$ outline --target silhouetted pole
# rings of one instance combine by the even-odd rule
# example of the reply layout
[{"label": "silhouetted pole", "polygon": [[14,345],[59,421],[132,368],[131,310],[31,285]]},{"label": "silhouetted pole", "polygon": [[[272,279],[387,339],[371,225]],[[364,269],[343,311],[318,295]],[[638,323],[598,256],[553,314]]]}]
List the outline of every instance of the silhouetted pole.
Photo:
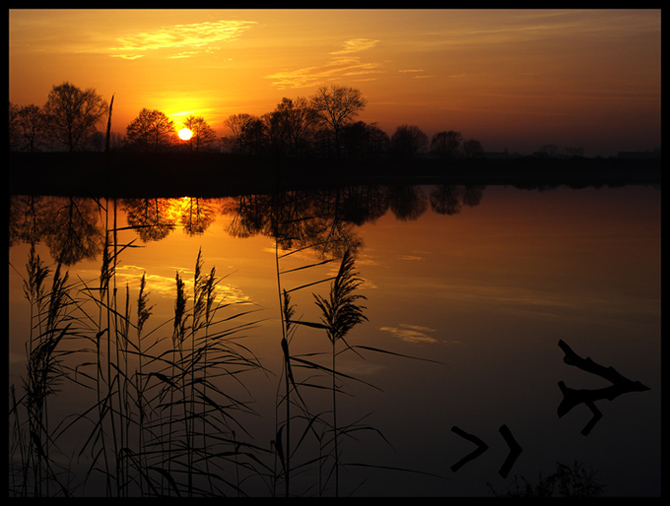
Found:
[{"label": "silhouetted pole", "polygon": [[112,113],[112,109],[114,97],[114,95],[113,94],[111,100],[109,110],[107,127],[106,136],[105,153],[109,152],[110,145],[111,123]]}]

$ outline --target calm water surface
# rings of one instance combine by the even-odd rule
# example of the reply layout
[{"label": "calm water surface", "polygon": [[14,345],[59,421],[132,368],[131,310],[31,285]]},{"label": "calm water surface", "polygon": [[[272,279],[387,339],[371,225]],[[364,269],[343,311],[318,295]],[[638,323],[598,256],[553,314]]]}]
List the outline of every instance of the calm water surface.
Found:
[{"label": "calm water surface", "polygon": [[[376,430],[357,433],[341,441],[341,463],[358,464],[340,472],[340,495],[483,496],[507,492],[519,476],[534,484],[555,471],[557,462],[593,470],[606,496],[658,496],[661,488],[661,262],[660,189],[648,186],[530,189],[507,187],[414,187],[360,188],[308,195],[290,194],[281,206],[265,195],[234,198],[101,202],[110,212],[102,212],[93,200],[13,197],[9,258],[9,382],[19,388],[25,373],[25,340],[29,330],[29,307],[21,288],[32,237],[40,257],[53,267],[55,255],[65,252],[69,279],[79,287],[99,284],[102,230],[116,226],[118,244],[132,244],[119,253],[115,279],[119,295],[128,290],[134,312],[141,278],[144,274],[153,310],[147,324],[157,338],[172,336],[177,272],[191,290],[196,258],[201,251],[205,273],[215,266],[228,315],[254,310],[228,324],[254,323],[237,336],[267,370],[245,376],[243,392],[256,414],[240,418],[254,444],[268,447],[275,438],[275,406],[282,375],[281,328],[277,282],[286,290],[335,276],[339,261],[276,275],[354,249],[367,321],[351,329],[346,342],[392,353],[363,350],[338,356],[338,370],[370,385],[347,379],[338,402],[339,424],[361,423]],[[613,384],[596,374],[565,363],[561,340],[579,356],[591,360],[649,388],[593,401],[602,418],[581,402],[559,418],[557,410],[564,397],[558,382],[577,390],[600,390]],[[299,326],[291,342],[291,353],[305,357],[330,350],[324,330]],[[66,383],[51,402],[50,422],[83,410],[87,394]],[[297,318],[313,323],[321,319],[312,294],[328,294],[326,281],[292,292]],[[316,474],[307,473],[294,479],[295,494],[313,493]],[[30,234],[29,204],[34,204],[48,232]],[[329,409],[326,394],[309,392],[314,412]],[[505,425],[521,450],[513,453],[500,429]],[[266,496],[269,491],[248,480],[245,493]],[[477,446],[462,433],[478,437],[488,449],[472,457]],[[66,434],[62,441],[78,445],[76,434]],[[105,493],[90,484],[83,494]],[[273,230],[284,237],[276,251]],[[303,380],[315,372],[295,369]],[[327,246],[299,249],[316,242]]]}]

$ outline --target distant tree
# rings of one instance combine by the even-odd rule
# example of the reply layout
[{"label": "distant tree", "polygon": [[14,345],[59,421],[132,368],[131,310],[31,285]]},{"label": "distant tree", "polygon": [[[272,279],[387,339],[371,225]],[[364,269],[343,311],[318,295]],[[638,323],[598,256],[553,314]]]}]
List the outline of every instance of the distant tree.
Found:
[{"label": "distant tree", "polygon": [[340,143],[341,130],[343,126],[351,122],[365,107],[367,101],[362,95],[360,90],[354,88],[336,85],[331,85],[331,87],[322,86],[317,91],[310,99],[310,104],[314,117],[316,123],[320,126],[332,137],[332,141],[335,147],[335,152],[339,157],[341,148]]},{"label": "distant tree", "polygon": [[228,127],[232,132],[233,150],[242,153],[244,152],[245,138],[244,140],[245,125],[253,120],[255,116],[245,113],[241,113],[239,114],[231,115],[224,121],[224,125]]},{"label": "distant tree", "polygon": [[367,132],[368,136],[367,141],[369,154],[372,156],[381,156],[388,152],[390,144],[390,139],[387,133],[380,128],[376,123],[367,124]]},{"label": "distant tree", "polygon": [[10,103],[9,113],[10,117],[9,125],[10,143],[10,150],[31,151],[29,152],[37,151],[46,146],[47,128],[47,124],[44,112],[39,106],[33,105],[21,106],[15,105]]},{"label": "distant tree", "polygon": [[219,147],[222,152],[229,153],[234,153],[238,151],[238,147],[237,140],[233,136],[227,135],[229,136],[223,136],[219,138]]},{"label": "distant tree", "polygon": [[364,156],[368,135],[367,126],[363,120],[343,126],[341,133],[341,142],[344,155],[350,158],[360,158]]},{"label": "distant tree", "polygon": [[45,115],[40,107],[31,104],[23,107],[19,110],[19,120],[26,150],[31,151],[39,150],[40,146],[44,143],[44,138],[47,127]]},{"label": "distant tree", "polygon": [[16,105],[9,101],[9,106],[8,110],[9,114],[8,130],[9,138],[9,147],[10,151],[19,150],[22,144],[22,134],[20,126],[19,117],[20,106]]},{"label": "distant tree", "polygon": [[466,158],[475,158],[483,156],[483,149],[480,141],[475,139],[471,139],[463,142],[462,146],[464,154]]},{"label": "distant tree", "polygon": [[217,139],[215,131],[205,120],[202,116],[197,116],[189,115],[183,123],[186,128],[192,131],[192,136],[189,141],[191,148],[200,151],[200,149],[206,149],[214,144]]},{"label": "distant tree", "polygon": [[100,131],[96,131],[85,139],[87,140],[82,144],[82,149],[89,151],[93,151],[100,152],[104,151],[105,147],[105,135]]},{"label": "distant tree", "polygon": [[584,148],[580,147],[565,147],[563,150],[564,154],[569,157],[583,157],[584,155]]},{"label": "distant tree", "polygon": [[430,148],[432,152],[441,157],[448,158],[452,158],[456,156],[462,140],[462,136],[460,132],[449,130],[451,131],[442,131],[433,135]]},{"label": "distant tree", "polygon": [[263,118],[255,117],[244,123],[241,133],[241,140],[242,152],[246,154],[255,155],[262,154],[269,145],[269,137],[267,125]]},{"label": "distant tree", "polygon": [[284,97],[275,110],[267,115],[266,120],[269,135],[273,145],[278,153],[294,155],[304,152],[308,148],[313,122],[313,115],[310,110],[307,99],[299,97],[295,100]]},{"label": "distant tree", "polygon": [[53,87],[48,96],[47,101],[43,109],[48,127],[48,132],[58,144],[63,145],[71,152],[81,145],[86,139],[96,131],[96,124],[105,117],[108,111],[108,103],[92,89],[82,90],[67,81],[62,84]]},{"label": "distant tree", "polygon": [[553,144],[547,144],[540,147],[539,150],[540,155],[546,157],[557,157],[562,153],[559,147]]},{"label": "distant tree", "polygon": [[411,157],[415,155],[427,146],[428,142],[428,137],[418,126],[410,125],[402,125],[397,127],[390,139],[390,148],[393,154],[402,157]]},{"label": "distant tree", "polygon": [[144,107],[135,119],[133,119],[126,129],[126,140],[129,147],[136,150],[157,152],[163,150],[172,145],[176,142],[176,134],[173,121],[168,118],[163,112],[156,110],[150,110]]},{"label": "distant tree", "polygon": [[122,149],[125,144],[126,146],[126,138],[124,134],[117,132],[110,132],[110,149],[114,150],[118,149]]},{"label": "distant tree", "polygon": [[251,119],[253,117],[249,114],[245,113],[235,114],[230,116],[224,121],[224,125],[228,127],[231,131],[234,138],[239,138],[241,134],[242,128],[245,122]]},{"label": "distant tree", "polygon": [[341,134],[342,146],[345,156],[352,158],[372,158],[381,156],[388,148],[390,141],[388,135],[375,124],[367,124],[361,120],[344,126]]}]

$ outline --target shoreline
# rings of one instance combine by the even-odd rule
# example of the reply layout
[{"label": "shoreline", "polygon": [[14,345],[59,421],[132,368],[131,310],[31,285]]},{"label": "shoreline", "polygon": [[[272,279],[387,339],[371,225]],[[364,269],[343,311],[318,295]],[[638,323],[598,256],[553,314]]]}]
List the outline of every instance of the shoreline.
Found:
[{"label": "shoreline", "polygon": [[9,176],[9,195],[52,195],[133,198],[196,196],[201,197],[223,197],[244,194],[271,193],[277,190],[296,190],[365,185],[423,185],[444,184],[467,185],[509,185],[526,187],[567,185],[576,187],[589,186],[617,186],[634,184],[661,185],[661,159],[581,158],[566,159],[525,157],[504,159],[462,159],[448,160],[419,157],[405,160],[381,159],[352,161],[313,157],[284,159],[216,153],[144,153],[112,152],[108,153],[77,153],[10,153]]}]

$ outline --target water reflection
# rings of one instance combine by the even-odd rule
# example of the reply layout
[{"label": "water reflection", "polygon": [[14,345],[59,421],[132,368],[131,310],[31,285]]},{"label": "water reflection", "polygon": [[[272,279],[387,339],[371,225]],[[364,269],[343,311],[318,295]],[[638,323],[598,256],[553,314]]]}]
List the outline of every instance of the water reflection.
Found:
[{"label": "water reflection", "polygon": [[[49,275],[34,246],[44,241],[57,269],[102,256],[98,286],[84,284],[77,297],[74,284],[30,301],[29,327],[40,329],[27,340],[29,378],[25,397],[12,398],[17,421],[13,453],[29,456],[12,464],[12,480],[21,494],[49,495],[49,485],[58,484],[66,495],[71,491],[48,478],[42,488],[42,475],[53,463],[49,441],[53,436],[46,423],[47,400],[55,391],[56,381],[51,371],[97,393],[97,400],[84,410],[89,413],[98,412],[99,418],[81,450],[100,451],[117,469],[106,478],[107,496],[116,484],[118,496],[148,491],[142,480],[155,492],[207,490],[207,494],[218,495],[225,489],[213,486],[208,465],[220,454],[240,451],[235,430],[210,428],[225,421],[231,411],[250,412],[247,402],[226,403],[231,394],[208,379],[222,374],[219,368],[234,376],[262,366],[245,346],[239,354],[226,338],[258,322],[215,331],[215,323],[229,322],[252,311],[245,311],[214,321],[213,313],[232,304],[217,300],[215,269],[205,276],[200,250],[196,261],[190,296],[183,276],[177,271],[172,336],[158,336],[149,345],[143,327],[151,312],[143,274],[137,304],[137,324],[130,310],[130,289],[126,283],[125,300],[116,283],[120,252],[137,241],[152,243],[166,240],[178,227],[188,236],[203,236],[220,214],[229,217],[226,231],[233,237],[269,236],[281,250],[310,250],[326,261],[279,270],[284,257],[275,249],[278,293],[282,294],[281,346],[286,368],[285,395],[278,398],[276,410],[287,410],[284,421],[278,420],[272,449],[253,448],[260,455],[273,455],[282,461],[281,468],[271,473],[263,470],[248,479],[266,479],[273,493],[281,483],[287,496],[294,490],[294,454],[302,444],[291,445],[290,432],[305,417],[322,455],[315,463],[319,473],[332,457],[334,481],[327,479],[318,488],[318,496],[330,489],[339,492],[340,440],[350,431],[375,430],[359,423],[347,424],[336,420],[336,394],[344,392],[342,380],[356,377],[340,371],[343,352],[385,352],[375,347],[352,345],[347,334],[355,325],[368,320],[357,289],[364,280],[357,278],[353,263],[363,242],[356,228],[382,217],[390,208],[399,220],[415,220],[427,210],[428,198],[422,187],[372,187],[287,192],[222,199],[121,199],[103,200],[58,197],[12,196],[10,212],[10,246],[24,243],[31,245],[26,285],[33,293],[35,281]],[[291,349],[296,324],[326,331],[332,347],[330,366],[321,362]],[[293,318],[289,293],[332,280],[329,297],[313,296],[322,313],[320,323]],[[285,275],[319,266],[341,257],[338,274],[287,289],[282,286]],[[308,406],[302,397],[308,388],[332,390],[332,420]],[[130,465],[116,447],[117,437],[126,446],[137,435],[137,460]],[[42,331],[42,303],[55,315],[47,333]],[[20,410],[25,404],[31,426],[29,437],[18,422]],[[175,478],[173,465],[186,466],[187,483]],[[309,378],[297,380],[292,371],[295,366],[310,369]],[[138,488],[127,480],[135,468],[142,477]],[[170,481],[169,485],[148,477],[152,468]],[[84,330],[71,332],[66,320],[77,322]],[[137,237],[127,241],[120,233],[133,230]],[[75,343],[80,338],[91,341],[88,349]],[[443,190],[440,195],[462,195],[466,192]],[[324,374],[333,377],[328,387],[320,379]],[[298,418],[288,412],[293,408],[304,413]],[[211,442],[223,438],[220,450]],[[451,199],[449,205],[454,210],[460,205]],[[204,458],[204,468],[193,462]],[[86,306],[92,302],[99,315]],[[138,417],[137,428],[129,422]],[[235,424],[248,433],[244,423]],[[34,361],[35,353],[46,356]],[[157,455],[156,464],[147,462]]]},{"label": "water reflection", "polygon": [[612,367],[606,367],[594,362],[589,356],[585,359],[573,351],[568,344],[561,339],[558,344],[565,354],[564,362],[587,372],[603,378],[610,382],[611,386],[598,389],[573,389],[566,386],[564,381],[558,382],[563,398],[557,410],[559,418],[565,415],[579,404],[585,404],[594,415],[581,432],[584,435],[588,435],[603,415],[594,403],[599,400],[613,400],[624,393],[648,391],[648,387],[638,381],[633,381],[623,376]]},{"label": "water reflection", "polygon": [[[506,478],[523,450],[514,437],[511,431],[507,425],[503,424],[499,429],[500,434],[509,448],[509,452],[498,472],[501,477]],[[453,426],[451,431],[465,439],[475,444],[477,448],[469,454],[468,454],[450,467],[451,471],[455,473],[462,467],[469,462],[476,459],[488,450],[489,446],[478,437],[468,433],[456,426]]]},{"label": "water reflection", "polygon": [[99,220],[99,207],[95,200],[75,197],[61,198],[22,196],[12,196],[9,218],[9,245],[20,243],[36,244],[42,240],[48,246],[51,256],[55,262],[72,266],[83,259],[92,259],[101,253],[104,240],[104,231]]},{"label": "water reflection", "polygon": [[[447,357],[456,373],[412,390],[409,401],[422,399],[433,415],[425,416],[391,399],[385,418],[395,421],[411,419],[400,435],[410,440],[428,426],[442,424],[441,431],[423,443],[441,458],[416,466],[433,471],[441,466],[459,474],[459,479],[468,480],[468,473],[487,468],[486,475],[504,479],[514,473],[530,473],[528,461],[546,447],[552,461],[560,451],[552,441],[571,434],[564,416],[582,403],[595,415],[581,433],[589,434],[602,416],[594,404],[601,399],[611,400],[625,392],[644,391],[646,387],[581,358],[561,340],[567,363],[609,380],[613,386],[594,390],[576,390],[559,383],[563,397],[557,410],[562,422],[548,438],[538,437],[544,412],[556,419],[553,375],[556,355],[541,363],[542,347],[536,331],[572,336],[593,327],[611,325],[600,320],[602,307],[606,312],[642,301],[643,310],[633,314],[642,327],[655,317],[653,291],[637,286],[639,299],[602,296],[607,287],[591,288],[588,278],[576,291],[571,283],[597,264],[604,264],[597,282],[621,272],[618,266],[625,266],[648,282],[653,269],[644,270],[623,251],[617,258],[592,254],[622,243],[613,241],[620,229],[636,223],[623,223],[621,216],[611,217],[601,237],[588,235],[601,223],[593,219],[589,228],[579,229],[580,214],[568,217],[558,205],[552,223],[526,220],[517,229],[507,221],[496,222],[497,211],[505,206],[482,186],[450,185],[422,186],[364,186],[211,199],[194,198],[97,200],[73,198],[12,196],[10,210],[10,245],[44,243],[54,261],[67,266],[98,257],[112,239],[106,233],[126,232],[149,249],[163,241],[172,247],[173,232],[195,238],[198,244],[222,230],[232,238],[269,238],[285,251],[308,249],[323,259],[341,258],[347,251],[361,253],[368,265],[385,262],[393,282],[378,290],[368,282],[370,321],[382,323],[365,337],[375,339],[375,331],[406,326],[433,330],[438,338],[414,343],[425,355]],[[295,366],[317,354],[313,349],[302,350],[299,338],[292,342],[276,340],[276,350]],[[382,223],[377,229],[391,238],[367,256],[366,242],[374,240],[369,224]],[[612,442],[603,435],[624,413],[610,415],[597,433],[610,455]],[[416,240],[431,235],[444,237],[447,230],[456,247]],[[454,438],[443,437],[445,419],[473,431],[482,439],[453,426]],[[425,250],[421,263],[433,253],[434,262],[420,271],[418,257],[407,255],[415,250]],[[475,451],[453,449],[451,439],[475,442]],[[398,367],[391,374],[395,381],[405,382],[405,375],[420,375]],[[496,244],[496,233],[519,243],[512,249]],[[494,201],[496,205],[486,214],[479,214],[486,205],[467,214],[464,210]],[[203,289],[209,277],[196,274],[192,286]],[[462,219],[478,214],[477,229],[461,241],[474,222]],[[379,269],[374,277],[367,271],[363,277],[382,285]],[[546,365],[548,371],[526,373],[537,363]],[[537,423],[538,427],[523,427],[521,415]],[[600,240],[601,247],[591,250],[582,245]],[[426,227],[409,222],[423,218],[430,224]],[[516,216],[528,216],[527,208],[518,207]],[[263,284],[275,284],[264,270]],[[484,324],[494,328],[487,335],[479,328]],[[502,300],[506,314],[492,303]],[[447,222],[454,226],[442,229],[435,224]],[[390,263],[396,254],[405,264]],[[448,404],[443,413],[432,405]],[[387,227],[389,220],[396,220],[398,228]],[[300,269],[289,265],[280,274]],[[510,392],[502,393],[504,384],[510,384]],[[472,265],[486,268],[467,272]],[[537,411],[528,416],[526,405]],[[221,216],[222,228],[213,227]],[[473,264],[467,264],[463,258],[473,258]],[[550,349],[556,351],[552,334]],[[203,352],[193,353],[196,362]],[[565,218],[565,226],[554,227]],[[644,231],[652,238],[653,228]],[[621,286],[628,286],[621,275]],[[538,280],[531,284],[525,277]]]},{"label": "water reflection", "polygon": [[466,186],[444,185],[438,185],[435,189],[430,192],[430,201],[432,209],[436,212],[440,214],[452,215],[457,214],[461,211],[462,205],[473,206],[477,206],[481,201],[483,194],[484,186],[480,186],[470,185]]},{"label": "water reflection", "polygon": [[231,218],[226,230],[231,236],[243,238],[261,235],[275,239],[283,249],[311,248],[323,257],[341,258],[345,251],[357,252],[363,244],[355,228],[375,221],[390,211],[398,220],[407,221],[417,220],[430,208],[438,214],[449,215],[459,214],[463,206],[477,206],[481,202],[485,186],[441,185],[430,187],[398,185],[377,187],[373,185],[309,191],[294,191],[264,195],[243,195],[224,199],[202,198],[127,198],[105,202],[77,197],[11,196],[9,244],[45,242],[49,247],[53,260],[64,265],[73,265],[83,259],[93,259],[101,253],[105,238],[101,214],[106,205],[117,207],[125,213],[127,224],[143,243],[160,241],[179,227],[189,236],[203,235],[220,214]]},{"label": "water reflection", "polygon": [[158,241],[166,237],[175,227],[176,221],[174,215],[174,205],[175,199],[165,199],[155,198],[153,199],[143,198],[141,199],[124,199],[122,203],[122,209],[125,211],[128,224],[135,229],[139,237],[143,242]]}]

